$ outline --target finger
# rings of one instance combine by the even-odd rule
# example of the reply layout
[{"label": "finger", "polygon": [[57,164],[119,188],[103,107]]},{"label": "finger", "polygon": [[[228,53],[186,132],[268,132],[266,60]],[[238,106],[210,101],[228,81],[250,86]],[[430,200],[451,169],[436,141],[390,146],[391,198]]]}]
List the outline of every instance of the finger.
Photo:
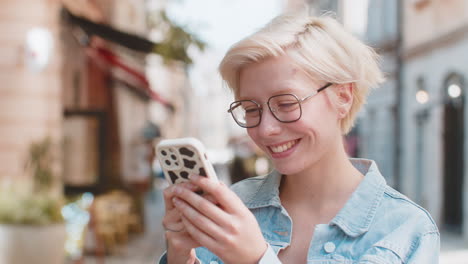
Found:
[{"label": "finger", "polygon": [[218,205],[218,201],[211,195],[206,193],[202,195],[204,196],[203,197],[207,200],[211,202],[216,205]]},{"label": "finger", "polygon": [[175,208],[174,209],[169,211],[165,214],[162,223],[163,221],[163,225],[168,227],[171,225],[182,222],[181,221],[181,212]]},{"label": "finger", "polygon": [[166,230],[183,230],[184,226],[181,220],[181,212],[176,208],[173,209],[168,211],[167,211],[162,220],[162,225],[165,231]]},{"label": "finger", "polygon": [[[189,233],[185,231],[181,231],[183,232],[165,232],[165,237],[167,242],[166,244],[166,248],[168,255],[176,256],[180,256],[181,251],[183,252],[187,252],[187,250],[191,252],[194,249],[201,246],[199,243],[191,238]],[[187,254],[182,254],[185,255]]]},{"label": "finger", "polygon": [[172,199],[174,195],[174,188],[176,188],[176,186],[182,187],[192,191],[199,189],[199,187],[193,184],[186,182],[185,183],[181,183],[172,185],[168,187],[163,191],[163,195],[165,204],[166,212],[170,210],[174,209],[174,205],[172,203]]},{"label": "finger", "polygon": [[[166,208],[164,217],[162,221],[162,225],[165,230],[183,230],[184,226],[181,220],[181,214],[179,210],[173,206],[171,197],[174,197],[173,188],[174,190],[175,186],[171,186],[165,190],[164,196],[165,200]],[[180,183],[182,184],[178,184],[178,187],[191,191],[200,187],[198,187],[192,184],[184,183]]]},{"label": "finger", "polygon": [[[209,218],[214,222],[221,226],[226,225],[230,220],[229,215],[216,205],[202,196],[196,194],[192,192],[182,188],[174,188],[174,196],[182,200],[192,208],[195,208],[200,214],[205,216]],[[179,206],[176,208],[180,210]]]},{"label": "finger", "polygon": [[167,219],[167,221],[172,222],[176,222],[180,221],[180,211],[178,211],[174,206],[174,209],[170,210],[165,214],[164,219]]},{"label": "finger", "polygon": [[165,207],[165,209],[166,213],[171,210],[174,209],[174,205],[172,203],[173,191],[173,187],[174,189],[175,185],[172,185],[164,189],[163,194],[164,201]]},{"label": "finger", "polygon": [[212,245],[216,245],[217,244],[215,240],[207,234],[201,230],[196,227],[190,220],[183,216],[182,217],[182,221],[185,227],[187,234],[188,232],[193,240],[194,240],[202,246],[209,248],[212,248]]},{"label": "finger", "polygon": [[164,231],[166,232],[181,233],[185,231],[185,227],[182,221],[176,225],[173,225],[169,227],[164,225],[163,226]]},{"label": "finger", "polygon": [[199,186],[204,192],[208,193],[213,196],[225,211],[229,213],[235,212],[241,209],[244,209],[245,207],[243,203],[235,193],[227,187],[224,183],[196,175],[190,175],[189,177],[193,184]]},{"label": "finger", "polygon": [[214,222],[208,217],[202,214],[196,209],[192,207],[184,201],[175,197],[174,199],[174,203],[176,207],[181,213],[181,218],[185,218],[189,220],[195,226],[212,237],[220,237],[224,232],[218,224]]}]

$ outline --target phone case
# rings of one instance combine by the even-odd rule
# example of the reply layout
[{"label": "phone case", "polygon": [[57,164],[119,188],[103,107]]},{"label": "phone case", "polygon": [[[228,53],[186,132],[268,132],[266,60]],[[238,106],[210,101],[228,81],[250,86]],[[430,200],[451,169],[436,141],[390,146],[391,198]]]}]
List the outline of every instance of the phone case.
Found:
[{"label": "phone case", "polygon": [[180,138],[176,139],[172,139],[162,140],[157,146],[156,150],[158,159],[160,163],[166,179],[172,184],[174,184],[189,181],[188,176],[191,174],[195,174],[217,180],[215,172],[211,164],[208,160],[206,154],[203,144],[198,140],[194,138]]}]

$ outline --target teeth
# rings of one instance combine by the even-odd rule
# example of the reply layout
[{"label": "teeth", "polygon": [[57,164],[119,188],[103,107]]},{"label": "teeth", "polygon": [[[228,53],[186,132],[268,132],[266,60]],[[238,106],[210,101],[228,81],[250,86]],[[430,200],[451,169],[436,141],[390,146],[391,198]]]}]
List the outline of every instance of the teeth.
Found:
[{"label": "teeth", "polygon": [[289,142],[288,142],[282,145],[271,147],[270,147],[272,151],[272,152],[277,153],[283,152],[289,149],[294,145],[295,145],[296,141],[291,141]]}]

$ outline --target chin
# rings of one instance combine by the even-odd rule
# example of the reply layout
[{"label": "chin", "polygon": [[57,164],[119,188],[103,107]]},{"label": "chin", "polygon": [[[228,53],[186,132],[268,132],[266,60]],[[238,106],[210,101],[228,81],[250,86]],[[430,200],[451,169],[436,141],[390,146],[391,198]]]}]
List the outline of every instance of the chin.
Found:
[{"label": "chin", "polygon": [[302,167],[298,167],[296,163],[290,163],[288,164],[274,164],[275,168],[280,174],[285,175],[291,175],[300,173],[303,169]]}]

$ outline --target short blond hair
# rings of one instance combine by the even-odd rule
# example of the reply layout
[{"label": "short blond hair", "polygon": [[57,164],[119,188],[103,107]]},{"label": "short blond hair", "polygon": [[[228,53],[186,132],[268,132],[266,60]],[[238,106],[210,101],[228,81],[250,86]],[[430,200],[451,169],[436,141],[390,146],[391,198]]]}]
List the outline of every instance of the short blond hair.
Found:
[{"label": "short blond hair", "polygon": [[230,48],[221,62],[219,67],[220,75],[237,97],[239,93],[239,78],[241,70],[248,65],[273,57],[277,57],[286,54],[312,79],[337,84],[346,84],[351,83],[353,87],[353,104],[348,114],[342,121],[340,125],[343,134],[348,133],[354,124],[357,113],[364,103],[371,88],[384,81],[383,74],[378,65],[378,56],[374,50],[363,43],[344,29],[342,25],[329,15],[317,17],[310,17],[306,12],[298,14],[284,14],[275,18],[263,28],[235,44]]}]

